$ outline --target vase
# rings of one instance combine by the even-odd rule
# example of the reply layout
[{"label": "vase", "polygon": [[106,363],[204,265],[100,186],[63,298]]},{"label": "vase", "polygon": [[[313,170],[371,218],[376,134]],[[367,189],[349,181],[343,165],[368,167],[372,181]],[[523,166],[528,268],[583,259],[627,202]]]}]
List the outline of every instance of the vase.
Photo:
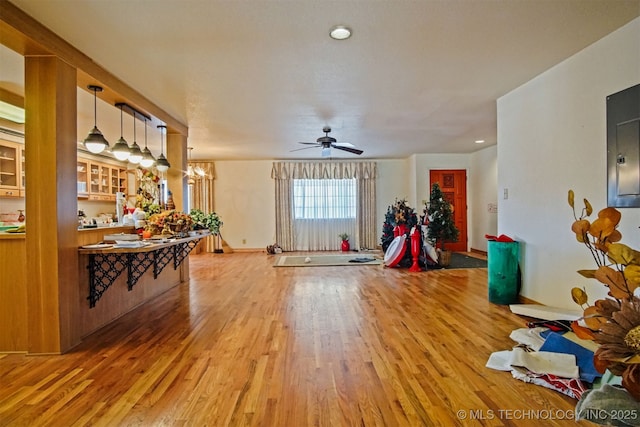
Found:
[{"label": "vase", "polygon": [[348,252],[350,249],[350,245],[348,240],[343,240],[341,244],[341,250],[344,252]]}]

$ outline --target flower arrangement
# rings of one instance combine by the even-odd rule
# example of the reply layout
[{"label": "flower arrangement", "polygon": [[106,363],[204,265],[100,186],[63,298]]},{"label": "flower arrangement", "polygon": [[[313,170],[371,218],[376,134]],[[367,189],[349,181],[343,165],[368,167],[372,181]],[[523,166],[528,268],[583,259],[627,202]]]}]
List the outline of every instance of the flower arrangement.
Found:
[{"label": "flower arrangement", "polygon": [[342,233],[338,235],[341,239],[343,241],[348,241],[349,239],[349,235],[346,233]]},{"label": "flower arrangement", "polygon": [[147,229],[153,235],[167,234],[174,235],[185,235],[191,228],[193,221],[191,217],[185,213],[172,210],[151,215],[147,222]]},{"label": "flower arrangement", "polygon": [[588,296],[584,289],[572,288],[571,294],[574,301],[584,309],[584,327],[573,321],[572,328],[579,337],[593,340],[600,345],[594,355],[594,366],[602,373],[607,369],[613,374],[622,377],[622,385],[636,400],[640,400],[640,299],[637,295],[640,285],[640,253],[626,245],[621,243],[622,235],[617,229],[622,214],[614,207],[607,207],[598,212],[598,217],[591,223],[587,218],[594,212],[591,205],[586,198],[580,216],[576,215],[574,193],[571,189],[568,194],[568,202],[573,210],[574,220],[571,228],[577,240],[587,248],[596,264],[597,269],[577,271],[582,276],[595,279],[608,288],[608,298],[600,299],[589,305]]}]

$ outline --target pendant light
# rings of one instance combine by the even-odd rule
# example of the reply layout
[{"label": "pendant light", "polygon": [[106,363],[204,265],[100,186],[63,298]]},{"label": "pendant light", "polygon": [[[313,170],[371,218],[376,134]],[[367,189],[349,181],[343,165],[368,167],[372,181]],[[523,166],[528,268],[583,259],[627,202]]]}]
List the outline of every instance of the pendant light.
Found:
[{"label": "pendant light", "polygon": [[121,161],[125,161],[129,159],[130,155],[130,149],[128,144],[123,137],[123,104],[116,104],[120,107],[121,115],[121,135],[119,141],[112,147],[111,151],[115,158]]},{"label": "pendant light", "polygon": [[155,161],[156,161],[151,152],[148,148],[147,145],[147,122],[146,117],[144,121],[145,125],[145,147],[143,151],[142,149],[142,153],[143,155],[140,164],[142,167],[149,168],[154,165]]},{"label": "pendant light", "polygon": [[166,125],[159,125],[157,126],[160,130],[161,134],[161,153],[158,157],[156,161],[156,167],[160,173],[164,173],[170,168],[170,164],[166,158],[163,153],[164,147],[164,132],[166,129]]},{"label": "pendant light", "polygon": [[101,92],[103,89],[102,87],[94,85],[89,85],[88,88],[94,92],[94,128],[90,132],[87,137],[83,142],[83,143],[87,150],[91,152],[96,154],[101,152],[105,150],[109,145],[109,144],[97,127],[97,92]]},{"label": "pendant light", "polygon": [[141,150],[136,141],[136,118],[137,114],[133,111],[134,125],[134,139],[132,144],[130,150],[129,162],[136,165],[140,163],[142,159],[143,155]]}]

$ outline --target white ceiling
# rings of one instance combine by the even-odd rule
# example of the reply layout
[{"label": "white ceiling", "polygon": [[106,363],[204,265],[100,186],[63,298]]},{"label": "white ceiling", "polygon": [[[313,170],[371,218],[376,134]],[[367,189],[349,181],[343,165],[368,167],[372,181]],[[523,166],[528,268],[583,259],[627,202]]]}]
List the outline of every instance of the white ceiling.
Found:
[{"label": "white ceiling", "polygon": [[[319,148],[293,152],[299,141],[316,141],[326,124],[334,128],[331,136],[365,150],[362,156],[332,150],[336,158],[403,158],[415,153],[468,153],[496,143],[496,99],[640,15],[640,0],[415,0],[350,1],[306,0],[249,0],[227,1],[205,0],[115,0],[11,0],[12,2],[189,127],[189,146],[193,146],[193,159],[255,159],[320,158]],[[19,92],[22,88],[20,57],[1,48],[0,86]],[[119,111],[105,104],[99,107],[98,126],[112,144],[120,135]],[[93,122],[92,96],[79,90],[79,139],[87,133]],[[329,29],[338,23],[352,27],[354,36],[344,42],[329,39]],[[159,136],[150,129],[150,148],[159,147]],[[131,142],[133,125],[129,116],[124,136]],[[139,124],[137,141],[140,145],[142,128]],[[484,138],[485,145],[473,143]]]}]

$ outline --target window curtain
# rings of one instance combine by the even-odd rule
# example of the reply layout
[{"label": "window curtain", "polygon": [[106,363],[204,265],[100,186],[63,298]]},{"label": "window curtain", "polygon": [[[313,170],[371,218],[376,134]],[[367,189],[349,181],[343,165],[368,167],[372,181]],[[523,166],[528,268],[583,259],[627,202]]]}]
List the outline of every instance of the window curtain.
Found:
[{"label": "window curtain", "polygon": [[[306,220],[295,224],[293,212],[293,179],[346,179],[355,178],[357,183],[357,205],[355,222],[351,225],[354,235],[350,239],[351,247],[355,249],[372,249],[377,246],[376,193],[377,163],[373,162],[274,162],[272,170],[272,177],[276,182],[276,241],[284,251],[301,250],[327,250],[326,242],[334,242],[330,249],[338,249],[340,245],[338,234],[349,231],[345,229],[350,224],[330,223],[325,220],[321,222]],[[323,233],[321,238],[317,234],[313,237],[313,233]],[[306,227],[306,236],[302,236]]]},{"label": "window curtain", "polygon": [[[197,175],[189,179],[189,187],[191,204],[190,209],[198,209],[208,214],[214,211],[214,191],[215,169],[213,162],[191,162],[188,164],[194,168],[199,167],[206,173],[202,177]],[[214,236],[207,236],[204,240],[204,244],[203,249],[207,252],[213,252],[215,248],[215,240]]]}]

